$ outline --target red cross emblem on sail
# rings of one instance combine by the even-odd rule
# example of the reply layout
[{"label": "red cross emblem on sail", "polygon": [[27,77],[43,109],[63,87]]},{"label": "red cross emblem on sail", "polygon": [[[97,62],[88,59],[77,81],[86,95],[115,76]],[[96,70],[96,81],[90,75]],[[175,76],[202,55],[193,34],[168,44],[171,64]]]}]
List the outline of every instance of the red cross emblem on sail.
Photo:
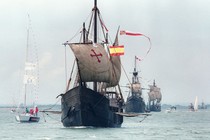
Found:
[{"label": "red cross emblem on sail", "polygon": [[97,54],[96,53],[93,49],[90,50],[94,53],[89,55],[92,57],[96,57],[98,62],[100,63],[101,61],[99,58],[100,55],[102,58],[102,54],[101,53]]}]

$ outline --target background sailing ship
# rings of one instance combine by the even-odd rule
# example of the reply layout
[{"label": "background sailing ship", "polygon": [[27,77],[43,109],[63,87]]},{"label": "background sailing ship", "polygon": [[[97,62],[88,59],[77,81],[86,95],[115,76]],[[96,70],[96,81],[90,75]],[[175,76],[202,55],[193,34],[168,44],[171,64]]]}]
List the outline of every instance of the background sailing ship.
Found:
[{"label": "background sailing ship", "polygon": [[134,63],[135,65],[133,73],[132,82],[129,87],[130,89],[129,96],[128,94],[127,100],[125,106],[125,112],[127,112],[144,113],[145,111],[145,103],[143,98],[142,97],[142,90],[141,83],[139,81],[138,72],[136,66],[136,61],[137,59],[135,55],[135,61]]},{"label": "background sailing ship", "polygon": [[207,107],[204,102],[205,101],[202,101],[201,105],[198,106],[199,109],[207,109]]},{"label": "background sailing ship", "polygon": [[[119,82],[121,75],[121,62],[120,57],[118,51],[123,49],[123,47],[118,45],[118,39],[117,35],[115,41],[109,50],[108,31],[101,17],[100,12],[97,6],[97,0],[94,1],[94,6],[92,10],[92,15],[90,20],[90,24],[86,30],[84,22],[81,34],[83,40],[78,43],[70,43],[68,42],[64,45],[69,45],[75,56],[75,62],[77,65],[77,67],[73,66],[71,74],[66,89],[66,93],[62,94],[61,102],[62,110],[61,121],[65,127],[78,126],[110,127],[120,127],[123,122],[123,116],[117,114],[123,112],[123,107],[124,101],[119,84]],[[98,40],[98,28],[97,22],[101,23],[100,24],[101,28],[104,38],[101,43]],[[76,75],[72,85],[72,75]],[[93,37],[91,37],[91,33],[93,33]],[[93,38],[93,42],[91,39]]]},{"label": "background sailing ship", "polygon": [[150,89],[149,93],[148,94],[149,98],[148,99],[149,101],[148,102],[147,109],[151,111],[158,112],[162,111],[161,110],[161,103],[162,95],[159,87],[156,86],[155,79],[153,82],[153,85],[149,85]]}]

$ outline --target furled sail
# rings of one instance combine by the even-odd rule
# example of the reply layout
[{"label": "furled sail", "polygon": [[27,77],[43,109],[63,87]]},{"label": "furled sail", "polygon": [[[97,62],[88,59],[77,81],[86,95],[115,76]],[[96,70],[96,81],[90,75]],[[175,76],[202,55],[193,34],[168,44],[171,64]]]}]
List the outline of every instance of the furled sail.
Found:
[{"label": "furled sail", "polygon": [[105,82],[110,86],[116,86],[119,82],[120,77],[121,73],[120,64],[120,59],[117,57],[111,57],[112,61],[110,61],[109,57],[103,46],[100,44],[69,44],[77,60],[78,67],[81,80],[85,82]]}]

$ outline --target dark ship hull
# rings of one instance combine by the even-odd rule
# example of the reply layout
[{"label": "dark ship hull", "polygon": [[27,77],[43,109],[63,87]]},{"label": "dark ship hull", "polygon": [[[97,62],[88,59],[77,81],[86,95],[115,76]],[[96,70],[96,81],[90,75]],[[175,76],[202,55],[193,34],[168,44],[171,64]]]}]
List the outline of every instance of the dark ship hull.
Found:
[{"label": "dark ship hull", "polygon": [[127,113],[131,112],[140,113],[144,113],[145,111],[145,103],[141,97],[131,96],[127,98],[127,100],[125,108],[125,112],[129,112]]},{"label": "dark ship hull", "polygon": [[115,106],[110,106],[110,102],[111,102],[107,97],[99,93],[85,87],[79,86],[70,90],[62,96],[61,102],[62,108],[62,113],[61,120],[64,126],[66,127],[83,126],[104,127],[120,127],[123,122],[123,116],[117,115],[116,112],[120,111],[120,112],[124,111],[120,108]]},{"label": "dark ship hull", "polygon": [[151,105],[149,108],[150,111],[157,112],[161,112],[161,106],[159,105]]}]

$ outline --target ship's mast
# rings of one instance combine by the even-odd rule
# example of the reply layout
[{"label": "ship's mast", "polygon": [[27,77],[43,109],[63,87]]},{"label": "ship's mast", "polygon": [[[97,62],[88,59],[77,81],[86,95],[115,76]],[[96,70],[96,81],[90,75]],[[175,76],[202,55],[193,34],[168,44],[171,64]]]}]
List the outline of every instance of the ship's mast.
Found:
[{"label": "ship's mast", "polygon": [[[27,30],[27,42],[26,42],[26,60],[25,63],[28,62],[28,49],[29,49],[29,26]],[[27,94],[27,84],[26,83],[24,84],[24,106],[26,108],[26,98],[27,98],[27,95],[26,95]],[[28,73],[27,70],[25,70],[25,75],[27,75]],[[26,64],[25,64],[26,65]]]},{"label": "ship's mast", "polygon": [[[97,5],[97,0],[94,0],[94,43],[97,43],[97,14],[98,10]],[[97,91],[97,82],[94,82],[93,85],[94,90]]]},{"label": "ship's mast", "polygon": [[134,72],[136,72],[136,57],[135,55],[134,67]]},{"label": "ship's mast", "polygon": [[97,14],[98,10],[97,5],[97,0],[94,0],[94,43],[97,43]]},{"label": "ship's mast", "polygon": [[155,79],[153,82],[153,86],[155,87],[156,86]]},{"label": "ship's mast", "polygon": [[136,69],[136,55],[135,58],[134,65],[133,78],[133,83],[137,82],[137,77],[138,73]]}]

